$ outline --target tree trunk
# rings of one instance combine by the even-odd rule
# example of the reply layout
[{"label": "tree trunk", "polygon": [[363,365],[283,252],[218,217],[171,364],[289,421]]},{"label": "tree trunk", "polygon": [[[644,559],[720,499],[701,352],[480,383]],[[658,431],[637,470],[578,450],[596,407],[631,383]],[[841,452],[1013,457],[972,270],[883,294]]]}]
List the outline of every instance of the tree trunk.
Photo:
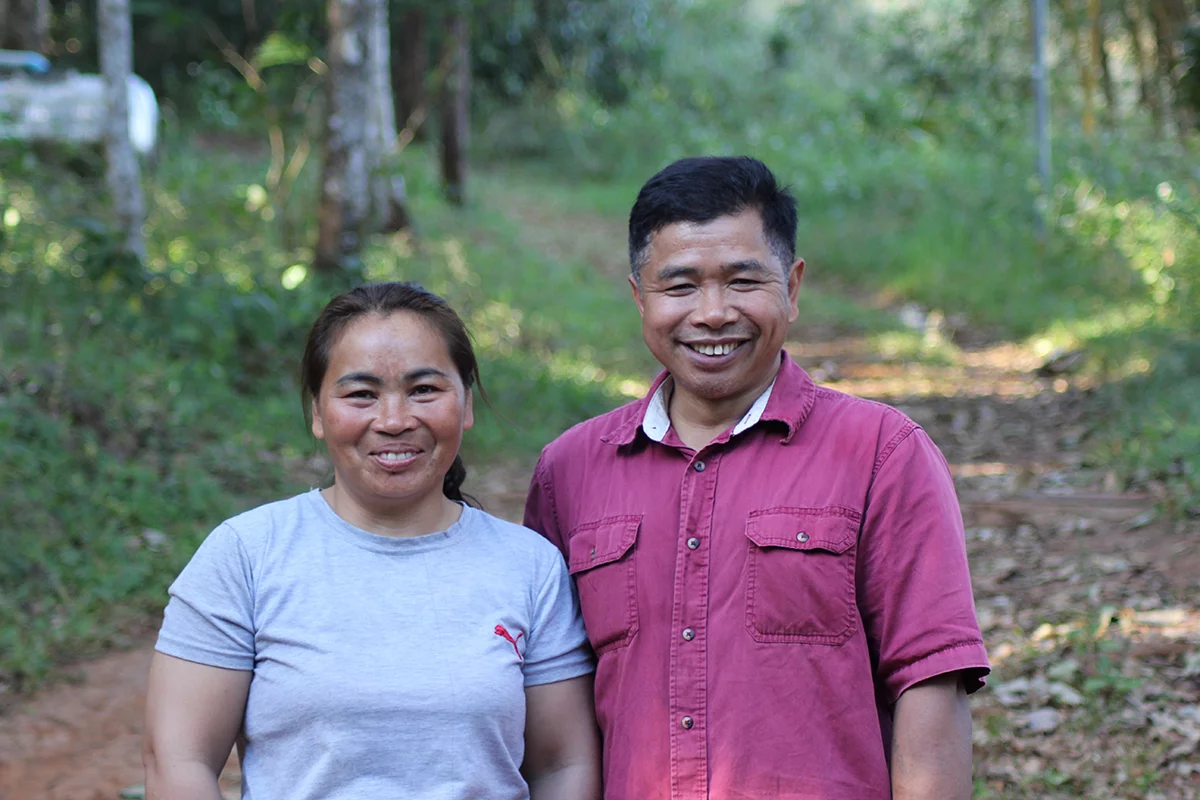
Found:
[{"label": "tree trunk", "polygon": [[1160,73],[1165,79],[1170,90],[1171,100],[1170,107],[1179,137],[1185,140],[1193,127],[1190,110],[1181,102],[1179,80],[1180,55],[1177,46],[1181,30],[1187,21],[1188,11],[1182,0],[1151,0],[1150,5]]},{"label": "tree trunk", "polygon": [[368,67],[370,8],[368,0],[327,0],[328,34],[327,116],[323,150],[321,192],[318,210],[318,237],[314,265],[319,271],[330,272],[358,268],[362,242],[369,215],[370,195],[366,127],[369,110],[370,78]]},{"label": "tree trunk", "polygon": [[133,55],[131,18],[129,0],[100,0],[98,4],[99,53],[102,72],[105,80],[106,117],[105,128],[106,170],[107,185],[122,237],[122,249],[140,259],[146,257],[141,230],[145,216],[145,204],[140,180],[139,167],[130,139],[128,94]]},{"label": "tree trunk", "polygon": [[1091,50],[1095,72],[1099,74],[1100,85],[1105,101],[1105,123],[1110,128],[1115,124],[1117,113],[1115,93],[1106,46],[1106,35],[1103,15],[1099,0],[1090,0],[1089,7]]},{"label": "tree trunk", "polygon": [[396,118],[391,80],[390,56],[391,52],[388,19],[388,0],[370,0],[371,12],[369,54],[368,58],[371,86],[367,124],[367,134],[371,188],[371,229],[377,231],[395,231],[406,227],[408,223],[404,178],[398,174],[395,159],[397,148]]},{"label": "tree trunk", "polygon": [[442,83],[441,112],[442,157],[441,164],[444,189],[447,198],[452,204],[461,205],[465,199],[466,166],[465,160],[468,143],[470,76],[468,19],[464,3],[459,2],[449,16],[447,37],[445,46],[449,49],[446,72]]},{"label": "tree trunk", "polygon": [[6,49],[34,51],[45,55],[49,53],[51,9],[49,0],[0,0],[0,49]]},{"label": "tree trunk", "polygon": [[428,101],[425,88],[425,80],[429,67],[429,51],[425,12],[419,8],[409,8],[402,18],[397,37],[397,46],[393,51],[393,74],[396,120],[396,127],[400,129],[411,128],[410,137],[424,140],[426,130],[422,124],[428,113]]},{"label": "tree trunk", "polygon": [[[1094,97],[1095,93],[1095,75],[1091,58],[1089,56],[1089,48],[1085,46],[1081,31],[1087,18],[1073,12],[1070,16],[1074,18],[1068,21],[1072,56],[1079,70],[1081,91],[1083,103],[1081,126],[1084,134],[1090,137],[1094,131],[1095,119]],[[1093,0],[1086,0],[1089,4]]]},{"label": "tree trunk", "polygon": [[1129,34],[1133,59],[1139,86],[1139,104],[1150,112],[1154,134],[1159,137],[1163,132],[1163,111],[1157,72],[1151,62],[1145,48],[1146,43],[1143,22],[1145,13],[1144,0],[1130,0],[1121,4],[1121,9]]}]

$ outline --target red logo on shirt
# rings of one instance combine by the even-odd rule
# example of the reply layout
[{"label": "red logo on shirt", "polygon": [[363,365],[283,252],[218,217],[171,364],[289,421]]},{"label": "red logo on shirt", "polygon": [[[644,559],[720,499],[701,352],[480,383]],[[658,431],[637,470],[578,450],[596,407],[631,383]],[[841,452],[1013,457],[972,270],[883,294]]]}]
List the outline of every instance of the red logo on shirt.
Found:
[{"label": "red logo on shirt", "polygon": [[523,655],[518,646],[518,642],[525,634],[519,630],[515,638],[511,635],[504,625],[498,624],[494,630],[495,634],[502,637],[510,643],[511,643],[519,660],[523,662]]}]

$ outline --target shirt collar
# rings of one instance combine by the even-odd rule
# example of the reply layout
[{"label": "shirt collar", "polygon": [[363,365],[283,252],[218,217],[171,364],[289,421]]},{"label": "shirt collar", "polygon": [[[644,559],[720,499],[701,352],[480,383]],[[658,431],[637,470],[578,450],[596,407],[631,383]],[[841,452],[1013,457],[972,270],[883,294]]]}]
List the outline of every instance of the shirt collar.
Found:
[{"label": "shirt collar", "polygon": [[[788,429],[781,442],[787,444],[812,410],[816,394],[816,385],[804,370],[795,363],[787,352],[783,350],[781,366],[773,382],[753,404],[729,435],[738,435],[761,421],[771,421],[783,423]],[[622,415],[622,421],[601,436],[602,441],[619,446],[631,444],[640,430],[652,441],[661,442],[670,426],[669,417],[666,412],[666,396],[664,387],[671,375],[664,370],[656,378],[645,396],[628,407],[628,412]],[[651,431],[662,431],[656,434]]]},{"label": "shirt collar", "polygon": [[[662,382],[654,392],[646,408],[641,427],[646,436],[652,440],[661,443],[664,439],[671,426],[667,404],[668,400],[668,390],[672,388],[671,380]],[[760,420],[766,408],[774,387],[776,378],[759,396],[733,429],[731,435],[737,435],[751,427]]]}]

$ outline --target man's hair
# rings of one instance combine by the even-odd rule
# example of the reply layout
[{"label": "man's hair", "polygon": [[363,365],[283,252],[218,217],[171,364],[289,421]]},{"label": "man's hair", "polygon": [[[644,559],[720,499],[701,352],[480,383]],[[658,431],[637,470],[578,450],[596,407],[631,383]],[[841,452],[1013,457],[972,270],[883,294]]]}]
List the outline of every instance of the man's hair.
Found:
[{"label": "man's hair", "polygon": [[749,156],[734,157],[697,157],[678,160],[654,175],[641,189],[630,213],[628,242],[631,271],[636,281],[640,279],[640,271],[647,261],[651,237],[665,226],[682,222],[703,224],[724,216],[737,214],[752,209],[760,214],[767,243],[785,269],[794,261],[797,220],[796,201],[787,188],[779,185],[773,173],[760,161]]}]

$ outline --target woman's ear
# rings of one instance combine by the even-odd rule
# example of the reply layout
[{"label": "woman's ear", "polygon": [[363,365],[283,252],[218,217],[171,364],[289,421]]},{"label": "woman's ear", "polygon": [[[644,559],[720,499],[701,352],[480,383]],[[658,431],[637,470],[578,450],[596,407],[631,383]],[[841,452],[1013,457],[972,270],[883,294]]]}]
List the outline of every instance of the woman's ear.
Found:
[{"label": "woman's ear", "polygon": [[319,410],[317,398],[313,397],[311,401],[310,411],[311,415],[311,430],[314,437],[318,439],[324,439],[323,422]]},{"label": "woman's ear", "polygon": [[463,431],[471,429],[474,423],[473,408],[473,390],[468,388],[466,392],[464,411]]}]

